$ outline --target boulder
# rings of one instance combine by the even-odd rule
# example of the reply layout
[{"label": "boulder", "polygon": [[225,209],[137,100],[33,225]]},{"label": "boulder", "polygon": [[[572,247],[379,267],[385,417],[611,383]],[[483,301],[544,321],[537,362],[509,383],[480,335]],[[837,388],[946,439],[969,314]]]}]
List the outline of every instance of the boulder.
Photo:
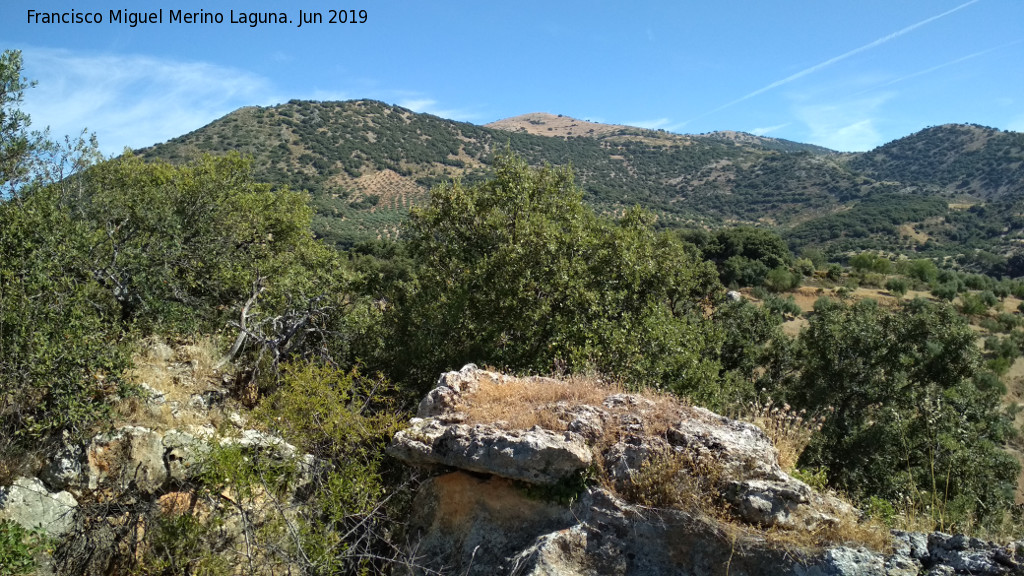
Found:
[{"label": "boulder", "polygon": [[74,525],[74,512],[79,502],[67,491],[52,493],[48,491],[42,481],[35,478],[19,477],[9,487],[0,487],[0,519],[13,521],[27,529],[40,528],[52,536],[60,536],[67,532]]}]

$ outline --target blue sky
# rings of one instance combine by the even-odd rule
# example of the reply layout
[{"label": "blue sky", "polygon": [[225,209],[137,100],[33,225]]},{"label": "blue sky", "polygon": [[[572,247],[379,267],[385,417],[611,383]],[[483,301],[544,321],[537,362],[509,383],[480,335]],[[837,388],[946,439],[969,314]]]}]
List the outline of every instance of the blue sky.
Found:
[{"label": "blue sky", "polygon": [[[95,130],[105,153],[157,143],[198,128],[240,106],[281,104],[291,99],[333,100],[371,98],[446,117],[480,124],[528,112],[559,113],[595,121],[651,127],[683,133],[737,130],[817,144],[840,150],[866,150],[932,125],[969,122],[1024,132],[1024,3],[1020,0],[785,0],[522,2],[363,0],[345,3],[310,0],[298,4],[280,0],[235,2],[219,0],[5,0],[0,7],[0,47],[23,50],[26,75],[40,83],[26,95],[25,107],[37,128],[50,126],[53,135]],[[28,24],[27,12],[101,12],[103,24]],[[231,11],[285,12],[293,24],[248,26],[228,23]],[[109,24],[109,11],[124,8],[136,11],[164,10],[165,24]],[[224,24],[168,24],[168,10],[200,11],[224,13]],[[328,24],[328,11],[337,8],[365,9],[366,24]],[[325,14],[324,24],[296,26],[299,9]]]}]

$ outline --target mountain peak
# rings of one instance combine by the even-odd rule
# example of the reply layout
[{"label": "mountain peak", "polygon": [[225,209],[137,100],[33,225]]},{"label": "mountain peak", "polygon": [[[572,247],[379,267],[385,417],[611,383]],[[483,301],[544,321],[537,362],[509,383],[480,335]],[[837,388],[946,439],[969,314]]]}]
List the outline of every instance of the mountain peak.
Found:
[{"label": "mountain peak", "polygon": [[582,120],[559,114],[535,112],[521,115],[496,121],[485,125],[489,128],[546,136],[562,137],[575,136],[586,136],[593,137],[613,134],[625,131],[633,132],[644,129],[625,125],[605,124]]}]

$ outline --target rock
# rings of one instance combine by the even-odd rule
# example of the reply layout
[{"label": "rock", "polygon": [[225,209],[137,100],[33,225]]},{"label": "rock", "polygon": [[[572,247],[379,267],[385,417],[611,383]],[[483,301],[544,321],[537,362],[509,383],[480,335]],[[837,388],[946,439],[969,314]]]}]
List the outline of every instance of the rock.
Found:
[{"label": "rock", "polygon": [[739,302],[744,299],[743,295],[737,291],[729,291],[725,294],[728,300],[734,302]]},{"label": "rock", "polygon": [[200,466],[212,448],[207,440],[186,432],[175,430],[169,430],[163,435],[162,442],[164,450],[164,458],[169,478],[178,482],[183,482],[194,478],[200,471]]},{"label": "rock", "polygon": [[28,529],[40,528],[52,536],[60,536],[67,532],[74,525],[74,513],[78,503],[70,493],[65,491],[54,493],[48,491],[42,481],[35,478],[18,477],[10,487],[0,487],[0,519],[11,520]]},{"label": "rock", "polygon": [[723,417],[703,408],[693,407],[687,416],[669,430],[667,436],[671,445],[689,449],[697,455],[710,457],[723,464],[729,474],[738,479],[751,478],[784,481],[787,476],[778,464],[778,453],[771,441],[761,429],[752,424]]},{"label": "rock", "polygon": [[[702,409],[626,393],[610,393],[592,405],[561,400],[522,409],[548,411],[542,421],[558,429],[509,430],[507,422],[468,423],[460,407],[473,405],[473,395],[484,384],[507,383],[513,378],[469,367],[442,375],[437,386],[420,404],[418,415],[391,442],[388,453],[411,465],[445,470],[446,474],[426,480],[416,498],[410,529],[410,552],[424,563],[408,570],[415,574],[449,573],[470,575],[575,576],[686,574],[719,574],[817,576],[916,576],[922,573],[999,575],[1024,573],[1017,547],[1002,547],[963,536],[892,532],[892,553],[880,553],[843,543],[823,549],[795,546],[786,534],[815,533],[856,521],[859,513],[849,504],[789,476],[779,465],[777,451],[761,428]],[[626,494],[637,473],[655,456],[681,458],[664,472],[690,475],[680,485],[684,491],[698,477],[711,488],[693,495],[715,499],[717,508],[655,509],[625,503],[615,494]],[[538,492],[598,463],[602,482],[577,494],[571,505],[537,499],[511,480],[540,485]],[[716,519],[723,512],[745,526],[739,527]]]},{"label": "rock", "polygon": [[242,431],[240,437],[236,438],[224,438],[220,440],[221,445],[235,445],[245,448],[266,453],[281,459],[290,459],[296,456],[297,452],[296,447],[288,443],[279,437],[252,429],[247,429]]},{"label": "rock", "polygon": [[468,364],[459,371],[448,372],[441,375],[435,388],[429,392],[419,404],[416,417],[424,418],[446,416],[451,419],[456,416],[459,398],[463,395],[475,391],[480,371],[475,364]]},{"label": "rock", "polygon": [[[725,538],[712,521],[672,510],[654,511],[631,506],[600,487],[583,492],[571,507],[527,496],[513,484],[499,477],[480,478],[456,472],[432,478],[424,483],[416,497],[409,528],[420,565],[408,569],[409,574],[424,575],[440,572],[470,576],[490,576],[496,574],[515,574],[521,576],[655,576],[663,574],[743,574],[747,576],[772,576],[806,574],[861,574],[857,572],[798,572],[801,567],[816,560],[782,549],[774,549],[763,540],[739,532]],[[879,567],[882,560],[870,558]]]},{"label": "rock", "polygon": [[109,483],[122,490],[136,489],[143,493],[152,494],[160,489],[168,477],[164,461],[164,448],[161,434],[143,427],[133,426],[125,426],[110,434],[102,434],[95,437],[86,449],[86,460],[85,473],[87,486],[91,491]]},{"label": "rock", "polygon": [[555,484],[584,470],[591,464],[592,455],[582,436],[572,432],[556,433],[536,427],[528,431],[506,431],[493,426],[471,426],[459,424],[445,425],[432,418],[418,421],[409,428],[396,434],[388,449],[389,454],[409,464],[419,466],[443,465],[538,484]]},{"label": "rock", "polygon": [[70,444],[64,444],[44,467],[40,474],[42,478],[50,488],[57,490],[63,490],[76,487],[80,484],[83,473],[83,463],[85,459],[85,451],[81,446]]},{"label": "rock", "polygon": [[147,404],[153,406],[159,406],[165,403],[167,399],[166,397],[166,393],[155,388],[144,382],[138,385],[142,393],[144,399]]},{"label": "rock", "polygon": [[929,557],[929,551],[928,536],[921,533],[909,532],[894,530],[892,534],[894,538],[894,548],[897,553],[912,558],[919,560]]},{"label": "rock", "polygon": [[795,573],[799,576],[886,576],[886,572],[883,558],[879,555],[863,549],[857,549],[842,546],[825,550],[818,562],[807,567],[795,566]]},{"label": "rock", "polygon": [[606,422],[610,419],[610,415],[604,410],[592,406],[584,405],[570,406],[563,402],[553,409],[559,418],[567,423],[567,429],[582,436],[591,444],[595,443],[604,435]]}]

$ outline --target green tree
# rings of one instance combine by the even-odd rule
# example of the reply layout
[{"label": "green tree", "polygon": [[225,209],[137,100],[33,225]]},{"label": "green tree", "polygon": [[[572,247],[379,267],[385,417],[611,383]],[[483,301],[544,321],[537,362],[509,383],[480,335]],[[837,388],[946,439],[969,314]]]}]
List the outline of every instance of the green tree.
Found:
[{"label": "green tree", "polygon": [[885,288],[894,295],[901,297],[906,294],[909,288],[909,283],[903,278],[895,277],[887,280],[885,284]]},{"label": "green tree", "polygon": [[585,206],[570,169],[530,168],[522,159],[508,154],[496,158],[494,178],[470,187],[458,182],[433,188],[429,206],[412,212],[407,232],[411,254],[418,263],[415,283],[389,296],[392,349],[397,356],[389,363],[397,378],[426,388],[440,372],[471,362],[489,362],[511,370],[548,372],[561,368],[577,371],[593,369],[637,385],[656,385],[690,392],[715,379],[720,336],[705,312],[722,296],[714,269],[673,238],[653,232],[651,216],[633,209],[618,224],[600,220]]},{"label": "green tree", "polygon": [[[0,56],[0,186],[6,188],[18,184],[29,171],[29,164],[33,157],[33,151],[40,145],[39,137],[29,133],[28,128],[31,124],[29,116],[20,109],[25,89],[32,86],[31,82],[21,76],[22,68],[21,51],[5,50]],[[0,191],[0,199],[4,195]]]},{"label": "green tree", "polygon": [[822,431],[802,457],[803,465],[828,467],[831,484],[859,497],[879,496],[897,501],[908,496],[942,522],[990,517],[1003,512],[1012,500],[1018,465],[1001,447],[1011,430],[1010,420],[1000,406],[1002,388],[997,379],[983,368],[974,333],[952,307],[914,300],[890,312],[867,300],[849,306],[834,302],[815,308],[816,313],[800,339],[804,356],[802,373],[789,398],[796,407],[819,410],[829,407],[833,412]]}]

